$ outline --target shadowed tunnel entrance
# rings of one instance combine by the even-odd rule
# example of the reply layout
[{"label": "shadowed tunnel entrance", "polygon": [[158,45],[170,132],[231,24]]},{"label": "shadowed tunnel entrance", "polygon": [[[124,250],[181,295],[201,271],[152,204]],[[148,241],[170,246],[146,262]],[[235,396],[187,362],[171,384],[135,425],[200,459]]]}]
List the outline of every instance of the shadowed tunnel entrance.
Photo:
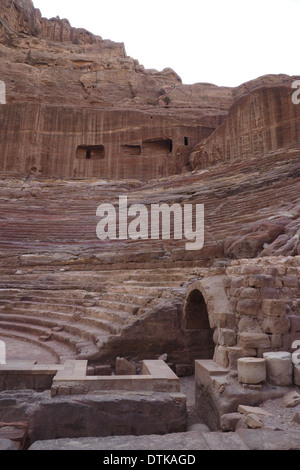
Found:
[{"label": "shadowed tunnel entrance", "polygon": [[184,322],[183,326],[187,340],[187,345],[192,359],[212,359],[214,354],[213,330],[210,326],[207,308],[204,297],[198,289],[194,289],[189,294],[186,300],[184,311]]}]

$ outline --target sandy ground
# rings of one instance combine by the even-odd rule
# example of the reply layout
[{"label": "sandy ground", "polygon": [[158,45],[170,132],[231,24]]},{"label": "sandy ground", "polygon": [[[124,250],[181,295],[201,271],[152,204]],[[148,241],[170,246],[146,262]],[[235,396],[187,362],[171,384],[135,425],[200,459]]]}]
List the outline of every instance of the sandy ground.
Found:
[{"label": "sandy ground", "polygon": [[24,341],[19,341],[15,339],[11,338],[4,337],[0,338],[5,342],[6,346],[6,361],[13,360],[24,360],[29,359],[36,360],[40,363],[56,363],[57,359],[49,352],[42,348],[37,345]]},{"label": "sandy ground", "polygon": [[[283,405],[282,398],[277,398],[279,399],[268,400],[260,407],[264,410],[268,411],[273,416],[267,417],[269,416],[264,417],[264,428],[289,431],[300,431],[300,404],[294,407],[288,408]],[[296,414],[299,414],[299,421],[297,422],[293,420]],[[300,389],[298,386],[297,391],[300,395]]]}]

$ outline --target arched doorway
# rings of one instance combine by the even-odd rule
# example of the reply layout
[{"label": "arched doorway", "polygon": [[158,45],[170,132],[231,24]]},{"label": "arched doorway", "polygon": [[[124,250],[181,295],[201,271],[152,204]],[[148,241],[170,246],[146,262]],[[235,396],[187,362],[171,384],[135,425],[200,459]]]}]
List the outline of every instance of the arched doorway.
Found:
[{"label": "arched doorway", "polygon": [[187,296],[184,308],[183,328],[187,341],[187,345],[191,359],[213,359],[215,345],[213,339],[213,331],[210,326],[208,313],[206,303],[202,293],[199,289],[193,289]]}]

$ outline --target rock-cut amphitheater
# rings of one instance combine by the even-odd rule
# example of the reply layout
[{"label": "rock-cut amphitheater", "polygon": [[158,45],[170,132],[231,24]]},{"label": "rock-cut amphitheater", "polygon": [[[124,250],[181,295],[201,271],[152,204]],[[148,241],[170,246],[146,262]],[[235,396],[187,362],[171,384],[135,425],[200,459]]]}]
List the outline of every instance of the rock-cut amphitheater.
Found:
[{"label": "rock-cut amphitheater", "polygon": [[[105,40],[82,29],[73,28],[65,18],[44,19],[30,0],[0,0],[0,448],[26,450],[86,449],[95,450],[197,450],[300,449],[300,312],[300,105],[295,98],[298,76],[266,75],[233,88],[201,83],[186,86],[172,69],[148,70],[126,54],[124,44]],[[157,237],[97,237],[98,206],[117,208],[119,200],[125,197],[132,208],[170,207],[204,207],[204,244],[196,249],[186,249],[186,239],[174,236],[164,237],[163,224],[168,214],[164,212]],[[117,216],[114,224],[118,234],[125,228]]]}]

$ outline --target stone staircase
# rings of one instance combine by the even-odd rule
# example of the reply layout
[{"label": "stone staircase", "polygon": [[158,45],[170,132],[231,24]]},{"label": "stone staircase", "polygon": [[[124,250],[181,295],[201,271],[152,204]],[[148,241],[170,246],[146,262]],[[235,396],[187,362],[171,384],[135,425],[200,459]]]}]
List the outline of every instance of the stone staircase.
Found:
[{"label": "stone staircase", "polygon": [[102,347],[114,337],[120,335],[123,330],[137,321],[141,315],[158,303],[171,290],[181,291],[186,278],[186,273],[178,270],[164,271],[139,270],[141,271],[105,272],[75,272],[44,274],[24,274],[20,276],[0,275],[0,338],[8,338],[31,343],[50,352],[57,361],[61,362],[71,358],[96,360]]},{"label": "stone staircase", "polygon": [[[22,341],[26,340],[51,352],[56,359],[79,358],[97,360],[98,352],[109,342],[120,335],[163,299],[183,295],[185,283],[194,276],[195,270],[212,266],[216,263],[226,263],[224,245],[226,241],[241,237],[253,222],[290,212],[299,206],[299,152],[289,153],[283,150],[276,153],[276,166],[272,154],[260,158],[214,167],[205,172],[192,173],[146,183],[135,181],[63,180],[33,178],[27,181],[15,178],[0,180],[0,336]],[[95,232],[97,223],[96,208],[103,202],[117,203],[119,195],[128,195],[128,201],[149,205],[153,203],[200,203],[205,205],[205,246],[200,252],[185,251],[185,240],[98,240]],[[285,231],[293,233],[299,219],[288,218]]]}]

